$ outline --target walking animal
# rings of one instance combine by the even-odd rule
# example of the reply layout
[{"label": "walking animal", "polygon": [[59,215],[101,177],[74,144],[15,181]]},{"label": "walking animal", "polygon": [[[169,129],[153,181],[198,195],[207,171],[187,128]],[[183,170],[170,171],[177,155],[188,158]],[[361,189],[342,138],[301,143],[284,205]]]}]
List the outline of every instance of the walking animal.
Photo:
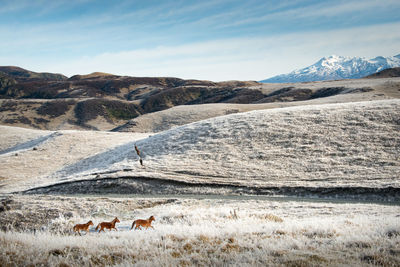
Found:
[{"label": "walking animal", "polygon": [[140,151],[136,145],[135,143],[135,149],[138,156],[140,157]]},{"label": "walking animal", "polygon": [[99,223],[95,229],[96,231],[100,228],[99,234],[102,231],[104,231],[104,228],[109,229],[110,229],[110,232],[113,228],[114,229],[117,231],[117,227],[116,229],[115,224],[120,222],[118,218],[116,216],[113,221],[109,222],[103,222]]},{"label": "walking animal", "polygon": [[154,216],[152,216],[148,218],[150,219],[145,220],[141,219],[135,220],[132,225],[131,230],[132,230],[135,225],[135,230],[137,229],[141,229],[141,227],[145,227],[146,229],[150,227],[154,229],[154,227],[150,224],[155,220]]},{"label": "walking animal", "polygon": [[85,224],[77,224],[73,227],[73,231],[76,232],[78,232],[79,235],[81,235],[80,232],[81,230],[84,231],[88,232],[89,230],[89,226],[92,225],[92,226],[94,225],[92,221],[91,220]]},{"label": "walking animal", "polygon": [[140,156],[141,153],[136,144],[135,143],[135,148],[136,152],[139,157],[139,162],[141,165],[142,167],[143,165],[143,161],[141,155]]}]

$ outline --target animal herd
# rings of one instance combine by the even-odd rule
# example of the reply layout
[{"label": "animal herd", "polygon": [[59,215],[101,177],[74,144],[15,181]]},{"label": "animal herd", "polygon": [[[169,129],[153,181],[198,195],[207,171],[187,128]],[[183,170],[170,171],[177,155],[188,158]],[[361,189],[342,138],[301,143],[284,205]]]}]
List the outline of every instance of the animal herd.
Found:
[{"label": "animal herd", "polygon": [[[154,229],[154,227],[150,224],[155,220],[154,216],[150,216],[149,219],[138,219],[134,221],[133,221],[131,229],[131,231],[135,225],[135,230],[137,229],[141,230],[142,228],[140,227],[144,227],[147,229],[150,227]],[[99,230],[99,233],[105,229],[109,229],[110,231],[114,228],[117,232],[117,228],[115,226],[115,224],[120,222],[118,218],[116,217],[110,222],[102,222],[97,225],[95,229],[96,231]],[[84,224],[77,224],[73,227],[73,231],[78,233],[81,236],[80,231],[83,231],[88,232],[89,230],[89,226],[94,226],[93,222],[90,219],[90,221]]]}]

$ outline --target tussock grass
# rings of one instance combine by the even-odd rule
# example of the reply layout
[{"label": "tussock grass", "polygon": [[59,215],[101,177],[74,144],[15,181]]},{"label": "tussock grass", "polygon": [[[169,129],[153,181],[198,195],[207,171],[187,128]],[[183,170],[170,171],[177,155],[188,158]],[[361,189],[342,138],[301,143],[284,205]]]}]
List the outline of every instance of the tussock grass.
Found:
[{"label": "tussock grass", "polygon": [[[60,216],[49,221],[38,219],[44,227],[35,232],[20,228],[0,232],[0,266],[24,265],[63,266],[140,266],[147,265],[170,266],[219,265],[239,265],[243,266],[262,265],[305,266],[370,265],[397,266],[400,260],[400,253],[397,249],[400,239],[395,230],[400,229],[400,223],[397,219],[398,207],[366,204],[303,203],[294,201],[282,202],[251,200],[241,200],[183,199],[176,201],[141,199],[52,197],[48,196],[36,196],[34,201],[26,201],[24,206],[17,205],[22,200],[27,200],[27,196],[14,196],[8,209],[1,213],[3,219],[15,213],[35,215],[45,208],[51,208],[57,210]],[[95,224],[101,221],[109,220],[113,216],[118,216],[122,222],[117,225],[119,231],[96,233],[93,226],[90,232],[80,236],[71,232],[72,224],[93,219]],[[133,219],[147,217],[151,214],[155,215],[156,219],[152,224],[156,229],[129,231]],[[72,216],[66,218],[60,210],[66,210],[77,201],[79,210],[72,210]],[[233,210],[239,210],[237,219],[228,218]],[[267,212],[274,208],[274,213]]]}]

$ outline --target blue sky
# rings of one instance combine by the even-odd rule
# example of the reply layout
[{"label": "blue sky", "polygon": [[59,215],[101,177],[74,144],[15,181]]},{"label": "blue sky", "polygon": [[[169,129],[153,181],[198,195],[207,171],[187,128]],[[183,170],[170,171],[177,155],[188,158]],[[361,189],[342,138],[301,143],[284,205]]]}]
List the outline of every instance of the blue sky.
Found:
[{"label": "blue sky", "polygon": [[0,0],[0,65],[14,65],[36,71],[58,72],[68,76],[99,71],[122,75],[139,76],[169,76],[219,81],[224,80],[259,80],[313,64],[321,57],[332,55],[371,57],[380,56],[393,56],[400,53],[400,1],[396,0],[347,0],[343,1],[297,0],[290,1],[280,0],[261,1],[257,0],[239,1],[229,0],[195,1],[189,0],[159,1],[148,0],[144,1],[110,0],[99,1],[85,0]]}]

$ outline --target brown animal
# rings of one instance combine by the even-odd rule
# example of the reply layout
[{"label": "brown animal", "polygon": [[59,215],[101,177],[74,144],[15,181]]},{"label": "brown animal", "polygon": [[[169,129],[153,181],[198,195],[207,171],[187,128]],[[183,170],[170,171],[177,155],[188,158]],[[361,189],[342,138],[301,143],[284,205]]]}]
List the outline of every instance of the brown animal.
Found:
[{"label": "brown animal", "polygon": [[154,216],[150,216],[152,217],[148,217],[150,218],[146,220],[141,219],[135,220],[132,225],[131,230],[132,230],[135,225],[135,230],[137,229],[141,229],[141,226],[146,228],[146,229],[150,227],[154,229],[153,225],[152,227],[151,225],[152,221],[156,220],[155,219]]},{"label": "brown animal", "polygon": [[140,151],[136,145],[135,143],[135,149],[138,156],[140,156]]},{"label": "brown animal", "polygon": [[76,232],[78,232],[79,235],[81,235],[80,232],[81,230],[84,231],[88,232],[89,230],[89,226],[92,225],[92,226],[94,225],[92,221],[91,220],[85,224],[77,224],[73,227],[73,231]]},{"label": "brown animal", "polygon": [[113,228],[114,229],[117,231],[117,230],[115,226],[115,224],[120,222],[118,218],[116,216],[113,221],[109,222],[103,222],[99,223],[95,229],[96,231],[100,228],[99,234],[102,231],[104,231],[104,228],[109,229],[110,229],[110,232]]}]

